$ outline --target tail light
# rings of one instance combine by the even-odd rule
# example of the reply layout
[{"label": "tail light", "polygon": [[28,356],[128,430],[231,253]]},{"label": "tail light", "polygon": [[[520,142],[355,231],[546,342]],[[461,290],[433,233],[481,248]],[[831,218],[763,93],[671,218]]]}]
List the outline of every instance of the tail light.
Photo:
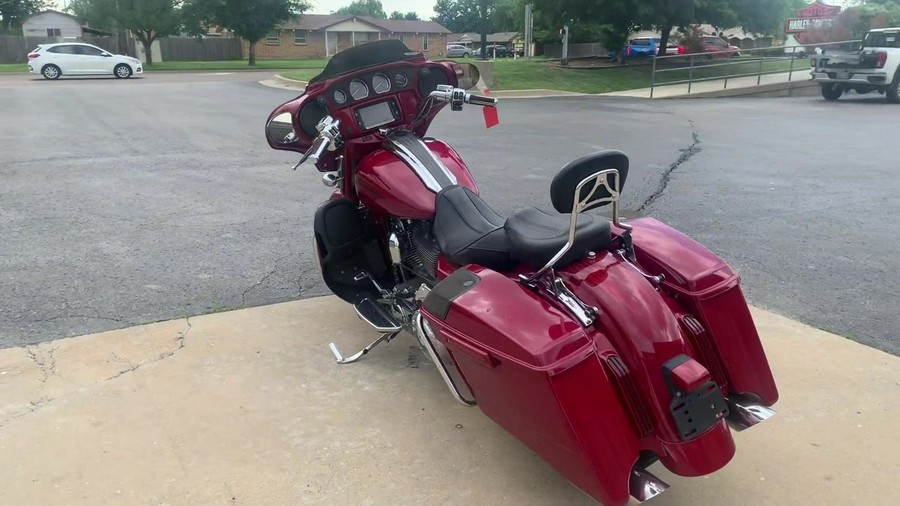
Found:
[{"label": "tail light", "polygon": [[877,52],[876,68],[881,69],[882,67],[883,69],[887,59],[887,52]]},{"label": "tail light", "polygon": [[681,55],[685,53],[685,48],[682,46],[678,46],[678,54]]},{"label": "tail light", "polygon": [[626,48],[626,55],[630,55],[631,53],[631,48],[632,47],[628,46]]},{"label": "tail light", "polygon": [[29,60],[34,59],[39,57],[41,55],[38,53],[30,53],[26,56]]}]

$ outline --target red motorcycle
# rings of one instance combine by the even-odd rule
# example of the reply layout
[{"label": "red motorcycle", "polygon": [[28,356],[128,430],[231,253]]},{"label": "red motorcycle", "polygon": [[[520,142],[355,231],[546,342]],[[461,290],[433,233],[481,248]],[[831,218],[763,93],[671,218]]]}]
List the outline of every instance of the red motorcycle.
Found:
[{"label": "red motorcycle", "polygon": [[[266,126],[270,147],[304,153],[298,164],[312,161],[335,192],[314,213],[314,246],[323,280],[333,293],[351,305],[381,336],[358,353],[345,358],[332,343],[331,349],[339,364],[352,363],[405,330],[415,336],[457,400],[475,406],[546,460],[582,491],[603,504],[626,504],[630,495],[643,502],[669,487],[645,469],[657,460],[678,476],[702,476],[726,466],[736,450],[730,427],[740,431],[772,416],[778,392],[736,274],[724,261],[685,235],[653,218],[621,219],[618,199],[630,169],[627,155],[613,150],[596,152],[567,163],[552,180],[549,197],[557,214],[529,207],[504,218],[481,199],[475,181],[462,159],[447,143],[425,136],[431,121],[448,104],[453,112],[471,104],[494,109],[496,99],[467,92],[480,79],[475,65],[431,61],[394,39],[356,46],[334,56],[301,96],[276,108]],[[611,219],[584,211],[610,204]]]}]

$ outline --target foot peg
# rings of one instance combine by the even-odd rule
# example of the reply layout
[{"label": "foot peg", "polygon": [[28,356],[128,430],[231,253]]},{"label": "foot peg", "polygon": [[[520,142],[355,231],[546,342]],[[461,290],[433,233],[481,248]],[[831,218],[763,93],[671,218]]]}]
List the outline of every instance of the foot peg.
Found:
[{"label": "foot peg", "polygon": [[640,502],[645,502],[657,496],[669,488],[668,484],[644,469],[637,467],[632,469],[629,481],[629,491],[630,495]]},{"label": "foot peg", "polygon": [[373,300],[369,298],[365,298],[353,306],[360,318],[368,323],[379,332],[384,333],[399,332],[402,328],[401,324],[394,319],[383,307]]},{"label": "foot peg", "polygon": [[727,399],[729,410],[729,414],[727,421],[730,427],[736,431],[742,431],[768,419],[777,413],[768,406],[739,397]]},{"label": "foot peg", "polygon": [[382,342],[388,342],[396,336],[402,330],[402,326],[381,306],[373,300],[368,298],[365,298],[358,303],[354,305],[356,311],[359,318],[368,323],[383,335],[357,353],[348,357],[343,357],[334,343],[330,343],[329,347],[338,364],[345,364],[357,361]]}]

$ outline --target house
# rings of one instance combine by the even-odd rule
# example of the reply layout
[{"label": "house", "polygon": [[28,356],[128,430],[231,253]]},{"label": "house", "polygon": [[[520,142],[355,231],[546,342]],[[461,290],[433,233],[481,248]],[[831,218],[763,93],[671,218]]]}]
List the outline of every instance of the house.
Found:
[{"label": "house", "polygon": [[[448,30],[436,22],[416,20],[394,20],[378,19],[367,16],[305,14],[282,23],[280,28],[272,32],[256,45],[256,56],[261,59],[296,59],[329,57],[340,51],[359,44],[382,39],[398,39],[404,42],[409,49],[422,52],[431,58],[442,56],[446,50]],[[249,44],[242,40],[243,54],[248,54]]]},{"label": "house", "polygon": [[80,38],[83,34],[83,27],[84,23],[82,19],[69,14],[53,10],[46,10],[32,15],[24,19],[22,23],[23,35],[27,37],[75,37]]}]

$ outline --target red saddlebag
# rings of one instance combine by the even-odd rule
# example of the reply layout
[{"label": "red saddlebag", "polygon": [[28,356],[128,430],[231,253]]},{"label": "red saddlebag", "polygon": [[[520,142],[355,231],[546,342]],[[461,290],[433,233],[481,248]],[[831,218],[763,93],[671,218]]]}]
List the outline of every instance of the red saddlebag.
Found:
[{"label": "red saddlebag", "polygon": [[639,443],[595,343],[595,337],[589,336],[581,325],[522,285],[495,271],[472,265],[459,269],[436,286],[424,300],[423,315],[438,339],[446,346],[469,386],[482,411],[552,465],[571,482],[603,504],[625,504],[629,497],[629,474],[638,457]]}]

